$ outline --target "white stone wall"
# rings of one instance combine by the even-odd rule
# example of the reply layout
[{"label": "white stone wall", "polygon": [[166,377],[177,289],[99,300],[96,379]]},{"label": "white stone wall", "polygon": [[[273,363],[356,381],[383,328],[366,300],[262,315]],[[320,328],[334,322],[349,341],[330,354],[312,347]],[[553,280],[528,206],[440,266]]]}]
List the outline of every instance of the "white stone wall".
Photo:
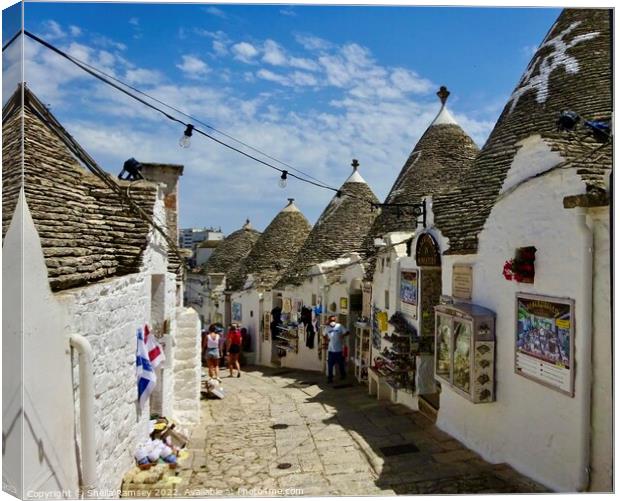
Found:
[{"label": "white stone wall", "polygon": [[200,420],[200,408],[201,354],[200,322],[197,313],[191,308],[183,308],[178,310],[176,318],[176,331],[174,337],[174,351],[173,362],[174,384],[173,388],[174,404],[173,418],[183,425],[197,424]]},{"label": "white stone wall", "polygon": [[[583,189],[581,179],[572,171],[558,171],[526,184],[496,204],[479,238],[479,250],[473,269],[473,302],[493,310],[497,314],[496,335],[496,403],[474,405],[443,384],[437,425],[492,462],[507,462],[521,472],[558,491],[573,491],[580,487],[581,470],[578,458],[583,450],[582,438],[585,395],[591,389],[582,387],[579,367],[588,367],[588,362],[583,359],[585,342],[584,335],[589,318],[584,318],[587,293],[581,285],[589,280],[583,274],[584,241],[575,212],[563,209],[563,197]],[[567,396],[514,373],[515,295],[519,291],[575,299],[575,347],[577,372],[574,397]],[[522,284],[505,280],[502,274],[504,262],[513,257],[516,248],[530,245],[537,247],[535,284]],[[451,294],[452,264],[470,261],[471,257],[445,256],[443,266],[443,294]],[[518,176],[512,175],[512,186]],[[601,375],[605,381],[609,373]]]},{"label": "white stone wall", "polygon": [[[134,465],[133,454],[136,444],[148,436],[149,405],[140,411],[137,406],[136,353],[136,330],[150,321],[150,277],[143,273],[126,276],[56,294],[56,298],[66,306],[67,332],[82,335],[89,341],[93,349],[97,454],[96,458],[99,483],[98,489],[119,489],[124,473]],[[79,382],[77,352],[73,357],[73,376],[76,419],[79,415]]]}]

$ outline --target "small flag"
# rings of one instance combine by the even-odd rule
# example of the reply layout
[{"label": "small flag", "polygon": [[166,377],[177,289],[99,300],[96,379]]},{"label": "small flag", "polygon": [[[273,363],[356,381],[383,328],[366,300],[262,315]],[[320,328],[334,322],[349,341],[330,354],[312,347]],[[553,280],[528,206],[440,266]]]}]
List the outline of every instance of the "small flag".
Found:
[{"label": "small flag", "polygon": [[154,336],[151,332],[147,324],[145,324],[144,329],[144,335],[146,348],[148,355],[149,360],[154,370],[166,359],[161,346]]},{"label": "small flag", "polygon": [[139,404],[141,408],[143,408],[154,388],[156,384],[156,376],[149,358],[144,339],[142,328],[137,328],[137,351],[136,356],[138,395]]}]

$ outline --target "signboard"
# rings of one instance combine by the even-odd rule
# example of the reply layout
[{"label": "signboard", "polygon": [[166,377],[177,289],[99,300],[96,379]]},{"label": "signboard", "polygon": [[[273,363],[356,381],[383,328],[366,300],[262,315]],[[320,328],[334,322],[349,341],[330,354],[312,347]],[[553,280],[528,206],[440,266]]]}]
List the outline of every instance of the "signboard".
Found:
[{"label": "signboard", "polygon": [[574,397],[574,300],[555,298],[521,293],[517,293],[516,304],[515,372],[568,395]]},{"label": "signboard", "polygon": [[452,283],[452,295],[454,298],[465,299],[471,299],[472,295],[472,285],[473,281],[472,276],[472,266],[468,264],[453,264]]},{"label": "signboard", "polygon": [[369,319],[371,315],[372,290],[372,286],[369,284],[364,284],[362,287],[363,300],[362,301],[362,317]]},{"label": "signboard", "polygon": [[342,311],[347,311],[348,309],[348,298],[346,297],[341,297],[339,301],[340,309]]},{"label": "signboard", "polygon": [[270,313],[264,313],[263,318],[263,337],[264,341],[269,341],[269,340],[271,336],[271,317]]},{"label": "signboard", "polygon": [[242,307],[241,303],[233,302],[232,305],[232,321],[237,322],[238,322],[242,321]]},{"label": "signboard", "polygon": [[400,311],[413,317],[412,318],[417,319],[418,291],[418,276],[417,271],[402,271],[400,279]]},{"label": "signboard", "polygon": [[438,245],[432,236],[428,233],[424,233],[417,239],[415,259],[418,266],[441,266],[441,259]]}]

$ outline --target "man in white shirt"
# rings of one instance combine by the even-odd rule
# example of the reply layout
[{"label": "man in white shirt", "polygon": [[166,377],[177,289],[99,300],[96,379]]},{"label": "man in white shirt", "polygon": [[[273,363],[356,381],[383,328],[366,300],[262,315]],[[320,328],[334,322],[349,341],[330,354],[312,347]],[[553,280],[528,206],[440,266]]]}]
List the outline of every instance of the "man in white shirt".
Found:
[{"label": "man in white shirt", "polygon": [[342,380],[346,379],[345,366],[343,352],[343,340],[349,333],[342,325],[336,322],[336,316],[329,316],[324,336],[329,342],[328,347],[328,357],[327,361],[328,365],[328,383],[333,383],[333,370],[335,365],[338,364],[340,375]]}]

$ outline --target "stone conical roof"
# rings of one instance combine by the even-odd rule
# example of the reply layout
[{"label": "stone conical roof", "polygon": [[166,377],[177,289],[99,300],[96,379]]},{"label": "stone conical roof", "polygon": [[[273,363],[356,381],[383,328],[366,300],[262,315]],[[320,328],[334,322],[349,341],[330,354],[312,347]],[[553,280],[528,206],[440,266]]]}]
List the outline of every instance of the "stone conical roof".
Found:
[{"label": "stone conical roof", "polygon": [[289,204],[278,213],[258,239],[250,252],[245,258],[239,268],[229,276],[228,283],[233,290],[238,290],[242,288],[250,274],[254,277],[254,287],[272,288],[290,265],[311,231],[311,226],[305,217],[296,206],[293,199],[289,199]]},{"label": "stone conical roof", "polygon": [[[448,90],[443,88],[437,93],[442,95],[442,105],[436,117],[416,144],[404,165],[386,199],[385,204],[418,203],[426,196],[433,196],[453,190],[469,174],[469,170],[479,150],[473,141],[458,124],[444,103],[448,96],[441,93]],[[392,208],[384,208],[377,217],[365,241],[365,245],[370,256],[375,255],[374,239],[392,231],[414,231],[417,225],[415,217],[408,215],[400,215]],[[367,272],[368,275],[372,273],[374,262],[371,258]]]},{"label": "stone conical roof", "polygon": [[340,188],[340,195],[334,196],[321,215],[284,276],[276,286],[281,287],[288,284],[300,284],[312,266],[322,262],[335,259],[347,253],[356,252],[365,258],[364,239],[376,217],[376,211],[372,211],[372,203],[378,203],[377,198],[357,170],[357,161],[353,161],[354,168],[353,173]]},{"label": "stone conical roof", "polygon": [[532,135],[540,135],[547,144],[569,162],[575,161],[574,167],[590,189],[605,189],[606,178],[611,168],[611,145],[593,151],[600,146],[583,127],[572,133],[558,132],[556,124],[559,113],[565,110],[571,110],[588,119],[609,121],[612,113],[612,98],[610,24],[611,10],[595,9],[566,9],[561,14],[536,52],[508,101],[489,138],[472,166],[471,175],[463,180],[457,191],[437,197],[434,201],[435,223],[449,240],[448,254],[465,254],[477,252],[478,236],[496,201],[519,147],[518,142]]},{"label": "stone conical roof", "polygon": [[206,274],[215,273],[222,273],[226,274],[227,279],[236,272],[242,261],[248,254],[260,236],[260,232],[252,228],[248,219],[243,227],[227,236],[217,247],[206,262],[204,268]]},{"label": "stone conical roof", "polygon": [[[384,203],[420,203],[425,196],[433,196],[450,191],[455,187],[469,174],[469,170],[479,150],[475,143],[456,122],[444,103],[437,116],[419,140],[410,154]],[[394,231],[413,231],[417,225],[412,217],[398,217],[397,213],[390,209],[384,209],[374,222],[373,230],[383,234]]]},{"label": "stone conical roof", "polygon": [[[3,108],[3,160],[2,164],[3,184],[3,239],[12,220],[21,187],[38,235],[48,274],[49,284],[53,292],[90,284],[112,277],[140,272],[149,236],[149,224],[131,211],[117,193],[96,176],[84,169],[82,163],[94,164],[94,160],[71,136],[28,87],[24,87],[20,85]],[[152,183],[141,181],[131,184],[131,197],[146,213],[152,216],[158,188]],[[129,182],[117,181],[120,186],[127,187]]]}]

